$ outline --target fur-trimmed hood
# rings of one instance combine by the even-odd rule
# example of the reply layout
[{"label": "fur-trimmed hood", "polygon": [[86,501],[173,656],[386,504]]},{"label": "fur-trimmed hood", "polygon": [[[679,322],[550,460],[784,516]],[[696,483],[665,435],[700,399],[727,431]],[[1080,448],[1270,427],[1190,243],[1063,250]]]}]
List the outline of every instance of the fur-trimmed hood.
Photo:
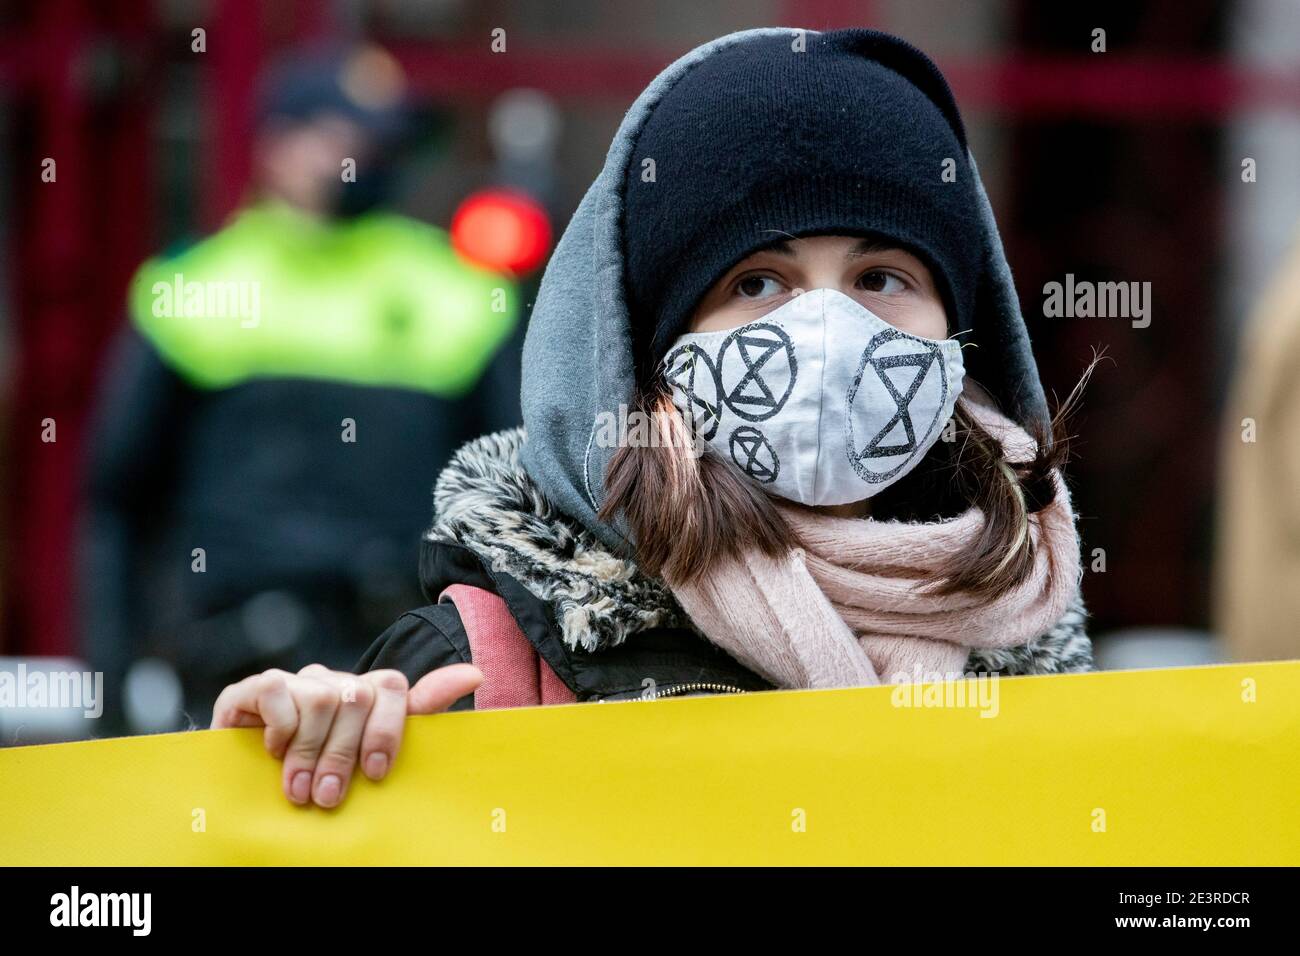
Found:
[{"label": "fur-trimmed hood", "polygon": [[520,463],[525,430],[516,428],[480,437],[461,448],[438,479],[434,493],[435,521],[425,538],[463,545],[476,553],[491,570],[509,574],[537,597],[552,604],[566,645],[587,650],[617,645],[631,634],[654,627],[688,627],[686,616],[663,583],[644,574],[632,560],[615,555],[578,522],[562,513],[541,492]]},{"label": "fur-trimmed hood", "polygon": [[[656,628],[686,628],[698,632],[662,580],[645,574],[632,559],[616,555],[578,522],[562,513],[541,491],[520,462],[525,430],[516,428],[481,437],[461,447],[438,479],[434,493],[435,519],[425,539],[469,548],[490,570],[509,575],[540,600],[549,604],[564,643],[571,649],[594,651],[619,645],[637,633]],[[1039,674],[1086,670],[1092,667],[1091,645],[1085,631],[1086,613],[1078,596],[1060,621],[1041,638],[1021,647],[975,650],[966,667],[975,673]]]}]

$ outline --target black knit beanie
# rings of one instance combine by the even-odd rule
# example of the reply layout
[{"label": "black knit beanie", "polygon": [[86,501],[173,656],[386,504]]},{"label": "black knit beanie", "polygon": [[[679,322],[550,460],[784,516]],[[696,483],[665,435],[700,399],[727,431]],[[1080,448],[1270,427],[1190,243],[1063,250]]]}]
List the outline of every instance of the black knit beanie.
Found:
[{"label": "black knit beanie", "polygon": [[944,299],[951,331],[970,330],[984,241],[963,125],[946,81],[926,56],[895,36],[858,29],[759,38],[716,52],[691,68],[653,109],[637,138],[626,172],[623,225],[627,287],[638,365],[644,374],[685,330],[700,299],[738,260],[787,238],[831,233],[883,237],[915,253],[932,269]]}]

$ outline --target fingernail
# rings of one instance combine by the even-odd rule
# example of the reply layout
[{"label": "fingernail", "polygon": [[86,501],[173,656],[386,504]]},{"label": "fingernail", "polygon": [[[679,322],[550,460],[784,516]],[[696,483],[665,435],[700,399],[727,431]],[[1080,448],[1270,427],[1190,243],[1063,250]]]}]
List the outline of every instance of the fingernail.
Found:
[{"label": "fingernail", "polygon": [[290,796],[294,803],[304,804],[309,800],[312,776],[310,772],[304,770],[296,773],[291,781]]},{"label": "fingernail", "polygon": [[341,793],[341,780],[339,776],[332,774],[328,774],[321,778],[316,788],[315,797],[315,802],[322,807],[333,807],[338,803]]},{"label": "fingernail", "polygon": [[374,752],[366,759],[365,768],[366,773],[369,778],[377,781],[383,777],[388,767],[388,758],[386,754],[382,752]]}]

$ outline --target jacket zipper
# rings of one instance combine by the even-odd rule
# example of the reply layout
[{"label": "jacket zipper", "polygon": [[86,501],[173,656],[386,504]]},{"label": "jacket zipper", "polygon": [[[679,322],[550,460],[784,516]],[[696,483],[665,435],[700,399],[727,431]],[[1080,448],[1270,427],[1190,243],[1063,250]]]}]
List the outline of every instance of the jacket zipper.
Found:
[{"label": "jacket zipper", "polygon": [[696,682],[672,685],[662,690],[657,690],[651,699],[658,699],[675,696],[697,690],[703,690],[718,693],[732,693],[739,694],[748,693],[743,689],[726,684],[707,682]]},{"label": "jacket zipper", "polygon": [[[672,685],[661,690],[657,690],[653,696],[642,696],[616,701],[627,702],[638,700],[654,700],[672,697],[697,690],[701,690],[721,694],[742,694],[751,692],[732,685],[710,682],[692,682]],[[606,698],[599,698],[594,702],[599,703],[611,702]]]},{"label": "jacket zipper", "polygon": [[746,689],[730,684],[716,684],[707,682],[688,684],[673,684],[662,691],[656,691],[651,700],[657,700],[661,697],[675,697],[681,693],[688,693],[692,691],[711,691],[715,693],[749,693]]}]

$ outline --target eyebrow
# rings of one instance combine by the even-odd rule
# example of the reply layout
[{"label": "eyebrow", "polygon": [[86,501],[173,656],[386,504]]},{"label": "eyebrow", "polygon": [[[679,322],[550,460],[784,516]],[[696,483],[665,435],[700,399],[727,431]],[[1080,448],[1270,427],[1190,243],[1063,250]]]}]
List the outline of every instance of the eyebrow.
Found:
[{"label": "eyebrow", "polygon": [[890,251],[901,251],[900,247],[895,244],[876,238],[864,238],[858,242],[848,254],[851,258],[874,253]]}]

